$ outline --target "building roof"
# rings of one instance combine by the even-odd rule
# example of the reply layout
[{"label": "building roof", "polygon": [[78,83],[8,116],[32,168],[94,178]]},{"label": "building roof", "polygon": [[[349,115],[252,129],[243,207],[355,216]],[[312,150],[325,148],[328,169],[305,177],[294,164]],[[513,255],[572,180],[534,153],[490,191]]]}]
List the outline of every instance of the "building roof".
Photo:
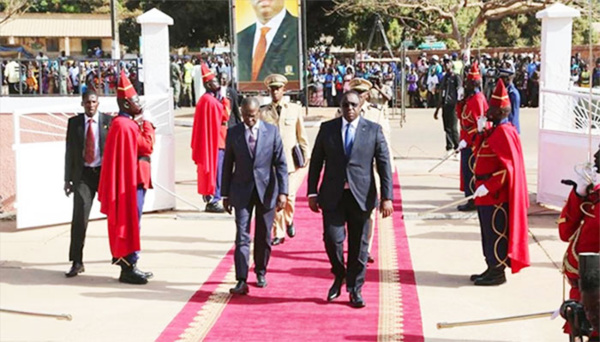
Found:
[{"label": "building roof", "polygon": [[[6,22],[0,25],[0,36],[9,37],[69,37],[104,38],[111,37],[111,22],[109,14],[76,14],[54,13],[26,13],[10,19]],[[4,14],[0,13],[0,19]]]}]

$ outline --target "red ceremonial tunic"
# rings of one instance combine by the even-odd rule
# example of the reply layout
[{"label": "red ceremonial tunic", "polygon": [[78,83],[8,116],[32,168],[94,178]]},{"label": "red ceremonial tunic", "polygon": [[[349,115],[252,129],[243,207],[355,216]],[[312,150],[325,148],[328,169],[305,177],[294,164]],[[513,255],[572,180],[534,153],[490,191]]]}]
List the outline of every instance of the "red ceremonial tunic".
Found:
[{"label": "red ceremonial tunic", "polygon": [[566,204],[563,208],[558,222],[559,234],[562,241],[569,242],[566,252],[563,259],[563,269],[572,286],[570,293],[570,298],[580,300],[580,294],[577,287],[579,262],[578,254],[586,252],[596,253],[600,253],[600,184],[588,196],[584,197],[578,196],[574,190],[570,194]]},{"label": "red ceremonial tunic", "polygon": [[460,139],[467,141],[467,146],[471,147],[475,136],[477,133],[477,119],[481,116],[486,114],[489,107],[484,95],[480,92],[478,92],[468,98],[464,102],[460,102],[457,106],[456,112],[461,129],[460,130]]},{"label": "red ceremonial tunic", "polygon": [[192,152],[192,158],[197,167],[197,179],[198,193],[202,195],[214,195],[216,186],[218,149],[224,149],[227,130],[227,122],[229,119],[229,101],[225,98],[220,101],[212,94],[207,91],[200,99],[196,107],[193,127],[191,144]]},{"label": "red ceremonial tunic", "polygon": [[151,178],[151,162],[150,157],[153,151],[153,147],[155,139],[155,131],[153,125],[148,121],[144,120],[141,125],[140,129],[140,133],[138,137],[138,170],[137,174],[138,186],[142,185],[144,189],[149,189],[153,188]]},{"label": "red ceremonial tunic", "polygon": [[[472,148],[475,137],[477,134],[477,120],[480,116],[485,115],[489,107],[485,96],[480,92],[476,92],[476,93],[463,101],[461,101],[457,104],[456,113],[460,127],[460,139],[465,141],[467,144],[467,148]],[[464,192],[464,185],[463,177],[460,177],[460,190]],[[461,176],[464,172],[462,169],[464,163],[461,163]],[[490,127],[489,122],[486,128]]]},{"label": "red ceremonial tunic", "polygon": [[476,156],[475,165],[476,188],[483,184],[490,192],[485,196],[475,198],[475,205],[496,205],[507,202],[509,207],[509,216],[508,220],[509,238],[508,256],[511,260],[512,274],[529,265],[528,230],[527,210],[529,203],[523,155],[519,135],[512,124],[500,124],[483,133],[476,136],[474,150]]},{"label": "red ceremonial tunic", "polygon": [[137,123],[128,117],[120,115],[113,119],[106,138],[98,191],[98,199],[101,204],[100,211],[107,215],[109,242],[112,256],[116,258],[124,257],[140,249],[140,242],[137,201],[137,179],[138,143],[139,127]]}]

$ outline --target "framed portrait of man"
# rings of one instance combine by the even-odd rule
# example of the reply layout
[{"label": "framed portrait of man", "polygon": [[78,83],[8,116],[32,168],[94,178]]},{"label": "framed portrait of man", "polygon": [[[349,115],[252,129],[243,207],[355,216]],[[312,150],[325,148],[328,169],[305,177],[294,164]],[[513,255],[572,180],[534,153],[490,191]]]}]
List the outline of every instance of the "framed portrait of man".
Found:
[{"label": "framed portrait of man", "polygon": [[300,66],[300,24],[298,0],[231,0],[234,8],[235,46],[237,53],[237,78],[240,91],[264,90],[263,80],[269,75],[275,73],[285,75],[289,82],[286,87],[289,90],[300,90]]}]

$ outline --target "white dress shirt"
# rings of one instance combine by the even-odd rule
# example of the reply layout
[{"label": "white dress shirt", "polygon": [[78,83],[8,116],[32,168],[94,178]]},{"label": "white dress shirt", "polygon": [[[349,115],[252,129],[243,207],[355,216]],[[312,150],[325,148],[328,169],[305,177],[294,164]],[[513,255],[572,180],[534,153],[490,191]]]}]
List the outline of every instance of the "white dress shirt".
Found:
[{"label": "white dress shirt", "polygon": [[247,143],[250,154],[252,155],[252,151],[250,149],[249,139],[250,135],[250,130],[252,130],[255,140],[255,149],[254,154],[256,154],[257,150],[257,143],[259,136],[259,130],[260,120],[257,120],[254,126],[251,128],[244,123],[245,130],[244,135],[245,133],[245,138]]},{"label": "white dress shirt", "polygon": [[354,137],[356,137],[357,128],[359,121],[361,118],[360,114],[357,118],[350,123],[342,116],[342,127],[341,131],[343,146],[345,150],[345,138],[346,128],[349,123],[351,125],[354,132]]},{"label": "white dress shirt", "polygon": [[84,114],[85,123],[84,132],[84,148],[83,152],[85,157],[85,146],[87,137],[87,133],[89,125],[92,124],[92,129],[94,136],[95,141],[94,144],[95,158],[93,163],[89,164],[84,162],[84,166],[89,167],[97,167],[101,165],[101,160],[99,138],[100,133],[99,124],[99,115],[97,111],[91,118]]},{"label": "white dress shirt", "polygon": [[[248,140],[250,135],[250,131],[251,129],[254,134],[255,138],[255,154],[257,151],[257,146],[259,130],[258,131],[260,124],[260,120],[257,120],[257,121],[253,127],[251,128],[244,123],[245,130],[244,131],[245,139],[248,146],[248,150],[251,155],[252,155],[252,151],[250,149]],[[228,196],[222,196],[222,199],[228,199]]]},{"label": "white dress shirt", "polygon": [[264,27],[269,27],[270,29],[266,35],[266,41],[267,43],[265,52],[267,52],[273,40],[275,35],[279,28],[286,14],[285,6],[280,12],[265,24],[263,24],[258,21],[256,23],[256,29],[254,38],[253,47],[252,53],[253,57],[256,50],[256,47],[260,39],[261,33],[261,29]]},{"label": "white dress shirt", "polygon": [[[342,152],[345,153],[345,137],[346,129],[347,125],[351,125],[354,130],[354,137],[356,140],[357,128],[358,124],[361,117],[359,116],[354,120],[350,123],[342,116],[342,125],[341,134],[344,151]],[[344,184],[344,189],[349,189],[349,185],[347,181]],[[318,195],[316,194],[309,194],[308,197],[315,197]]]}]

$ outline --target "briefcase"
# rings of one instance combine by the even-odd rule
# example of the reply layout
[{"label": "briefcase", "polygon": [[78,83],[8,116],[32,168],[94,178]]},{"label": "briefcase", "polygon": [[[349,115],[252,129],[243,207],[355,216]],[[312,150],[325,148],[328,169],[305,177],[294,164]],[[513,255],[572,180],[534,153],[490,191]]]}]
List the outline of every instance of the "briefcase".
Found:
[{"label": "briefcase", "polygon": [[298,144],[297,144],[293,147],[292,151],[292,155],[294,163],[296,167],[297,168],[301,168],[305,166],[305,159],[302,150]]}]

